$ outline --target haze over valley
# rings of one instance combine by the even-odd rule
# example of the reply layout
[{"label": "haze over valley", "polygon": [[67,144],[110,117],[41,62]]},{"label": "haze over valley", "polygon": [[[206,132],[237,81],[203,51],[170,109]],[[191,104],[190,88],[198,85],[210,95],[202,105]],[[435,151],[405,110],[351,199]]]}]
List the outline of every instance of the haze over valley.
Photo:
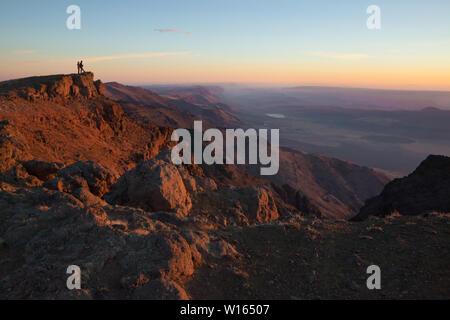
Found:
[{"label": "haze over valley", "polygon": [[293,88],[249,87],[235,85],[226,86],[223,95],[227,102],[235,107],[241,120],[254,127],[280,128],[281,144],[293,149],[335,157],[360,164],[385,170],[397,176],[407,174],[413,169],[429,154],[450,155],[450,92],[377,90],[365,89],[311,87],[301,87]]}]

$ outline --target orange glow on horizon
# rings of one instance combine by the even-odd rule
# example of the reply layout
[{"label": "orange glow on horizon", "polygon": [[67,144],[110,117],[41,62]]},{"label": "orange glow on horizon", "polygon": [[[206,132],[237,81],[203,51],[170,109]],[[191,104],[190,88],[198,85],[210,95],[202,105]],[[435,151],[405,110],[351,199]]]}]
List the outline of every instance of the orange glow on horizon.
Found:
[{"label": "orange glow on horizon", "polygon": [[[131,84],[160,83],[237,83],[332,86],[371,88],[425,90],[437,90],[450,91],[450,65],[442,65],[430,63],[426,65],[417,65],[413,68],[408,64],[397,64],[393,62],[379,62],[371,64],[366,61],[300,61],[281,63],[271,61],[243,62],[235,63],[231,61],[203,61],[199,58],[171,56],[146,59],[128,59],[117,61],[93,61],[85,60],[86,70],[94,72],[96,77],[106,82],[113,81]],[[76,72],[76,60],[66,59],[51,61],[24,61],[20,63],[5,60],[0,62],[2,80],[38,75],[67,73]]]}]

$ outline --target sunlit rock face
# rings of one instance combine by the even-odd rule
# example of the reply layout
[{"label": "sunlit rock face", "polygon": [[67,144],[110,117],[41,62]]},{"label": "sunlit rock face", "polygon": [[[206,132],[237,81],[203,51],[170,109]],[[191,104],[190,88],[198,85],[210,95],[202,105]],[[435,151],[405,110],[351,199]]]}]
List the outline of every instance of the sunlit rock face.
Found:
[{"label": "sunlit rock face", "polygon": [[81,74],[57,75],[25,78],[7,81],[0,83],[0,94],[12,97],[17,96],[31,101],[78,98],[76,97],[93,98],[99,96],[103,96],[105,92],[105,88],[103,84],[100,80],[94,81],[94,74],[90,72]]}]

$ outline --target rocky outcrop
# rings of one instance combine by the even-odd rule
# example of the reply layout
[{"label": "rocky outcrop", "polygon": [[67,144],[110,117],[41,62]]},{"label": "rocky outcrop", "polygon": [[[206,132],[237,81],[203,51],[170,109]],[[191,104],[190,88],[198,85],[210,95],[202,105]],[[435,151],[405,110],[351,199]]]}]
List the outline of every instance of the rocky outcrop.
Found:
[{"label": "rocky outcrop", "polygon": [[[2,259],[6,256],[14,260],[18,254],[22,257],[19,268],[12,263],[2,264],[2,272],[7,275],[0,279],[0,298],[64,298],[93,298],[123,296],[159,299],[164,298],[186,298],[184,291],[177,282],[182,278],[192,274],[194,264],[189,244],[173,227],[151,218],[144,211],[109,207],[99,207],[87,209],[74,197],[66,193],[42,189],[20,189],[3,184],[0,188],[0,200],[2,247]],[[82,272],[83,290],[76,293],[68,291],[61,276],[71,264],[80,265]],[[144,287],[159,288],[157,292],[148,292]],[[100,289],[106,285],[106,292]],[[148,283],[142,279],[149,279]]]},{"label": "rocky outcrop", "polygon": [[106,198],[108,202],[137,207],[150,211],[165,211],[174,212],[181,216],[186,216],[189,212],[192,206],[191,197],[187,191],[182,178],[176,166],[166,161],[157,159],[159,160],[150,160],[142,163],[121,177]]},{"label": "rocky outcrop", "polygon": [[[199,230],[204,226],[200,223],[187,227],[181,220],[170,214],[151,214],[143,210],[127,207],[104,205],[86,207],[79,199],[69,193],[41,188],[20,188],[0,182],[0,234],[1,270],[5,276],[0,278],[0,299],[8,298],[13,299],[113,299],[118,298],[141,299],[186,299],[190,298],[183,285],[188,277],[192,276],[196,268],[211,259],[239,259],[240,253],[228,242],[204,231]],[[74,291],[67,290],[64,277],[67,267],[74,264],[81,268],[82,282],[82,290]],[[81,165],[77,164],[69,170],[74,174]]]},{"label": "rocky outcrop", "polygon": [[[231,187],[222,186],[212,190],[206,190],[196,193],[193,199],[194,204],[190,214],[195,215],[205,216],[216,224],[227,226],[228,225],[248,226],[253,224],[264,223],[276,220],[281,216],[277,204],[277,200],[272,191],[267,186],[261,185],[238,187]],[[283,202],[279,204],[283,207]]]},{"label": "rocky outcrop", "polygon": [[100,80],[94,81],[94,74],[90,72],[82,74],[60,75],[33,77],[0,82],[0,95],[5,95],[11,97],[17,96],[32,101],[53,99],[86,98],[92,98],[104,95],[106,89]]},{"label": "rocky outcrop", "polygon": [[230,224],[245,225],[268,222],[278,219],[280,215],[273,192],[269,187],[262,185],[257,185],[238,187],[218,186],[214,179],[205,175],[202,169],[195,165],[179,166],[173,165],[168,157],[168,153],[164,152],[154,159],[141,163],[135,168],[123,175],[104,198],[110,203],[137,207],[152,212],[163,211],[176,213],[179,217],[184,217],[190,214],[196,215],[205,213],[213,219],[222,224]]},{"label": "rocky outcrop", "polygon": [[58,162],[49,162],[41,161],[37,159],[33,159],[35,160],[26,161],[22,163],[25,168],[29,174],[33,175],[40,179],[40,180],[45,181],[55,178],[58,172],[64,165]]},{"label": "rocky outcrop", "polygon": [[368,200],[357,215],[351,220],[358,221],[363,220],[370,216],[385,216],[395,212],[404,215],[417,215],[431,211],[444,212],[450,212],[450,157],[431,155],[425,159],[413,173],[403,178],[394,180],[385,186],[384,190],[377,196]]},{"label": "rocky outcrop", "polygon": [[97,80],[95,81],[94,82],[95,88],[96,88],[98,93],[103,96],[106,94],[106,87],[101,80]]},{"label": "rocky outcrop", "polygon": [[[44,187],[55,190],[68,193],[73,193],[80,188],[89,190],[89,192],[98,197],[103,197],[108,192],[110,188],[118,179],[118,174],[114,171],[91,161],[85,162],[77,162],[58,171],[57,175],[54,179],[47,181],[44,185]],[[50,166],[51,164],[46,165]]]},{"label": "rocky outcrop", "polygon": [[104,101],[103,103],[95,105],[94,112],[95,112],[92,117],[96,124],[97,128],[103,132],[111,128],[114,133],[116,134],[124,130],[126,125],[126,118],[124,113],[121,107],[117,104],[110,101]]},{"label": "rocky outcrop", "polygon": [[231,199],[236,199],[235,204],[239,204],[242,208],[250,224],[256,223],[269,222],[278,219],[279,215],[277,206],[276,206],[274,198],[270,190],[264,186],[249,186],[251,187],[240,188],[233,190],[235,197],[232,196]]},{"label": "rocky outcrop", "polygon": [[[44,181],[53,178],[37,171],[42,170],[55,170],[48,168],[37,168],[35,162],[25,163],[37,159],[49,163],[53,162],[67,165],[77,161],[84,161],[91,160],[97,163],[122,173],[129,170],[139,162],[152,158],[171,143],[170,138],[172,129],[137,123],[129,119],[119,104],[99,95],[93,98],[65,96],[64,90],[55,92],[58,96],[34,102],[23,98],[17,93],[30,84],[32,90],[34,85],[40,83],[53,83],[56,89],[58,81],[64,77],[81,77],[79,85],[85,85],[88,90],[102,90],[101,81],[90,83],[89,74],[84,75],[36,77],[31,80],[24,79],[14,80],[2,84],[5,91],[0,91],[0,174],[8,174],[8,181],[12,182],[15,175],[12,171],[23,165],[23,171]],[[3,92],[8,96],[2,96]]]}]

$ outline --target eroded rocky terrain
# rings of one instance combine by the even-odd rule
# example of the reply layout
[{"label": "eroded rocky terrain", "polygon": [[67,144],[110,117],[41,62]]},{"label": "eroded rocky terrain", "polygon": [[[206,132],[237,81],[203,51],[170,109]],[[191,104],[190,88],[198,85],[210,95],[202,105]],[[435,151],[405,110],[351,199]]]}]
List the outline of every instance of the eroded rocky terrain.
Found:
[{"label": "eroded rocky terrain", "polygon": [[[170,160],[171,132],[178,122],[170,118],[201,119],[204,114],[211,124],[218,114],[217,103],[201,105],[203,100],[176,96],[166,105],[151,105],[155,101],[164,102],[167,98],[151,95],[152,100],[146,105],[142,91],[137,104],[124,100],[134,88],[121,89],[119,102],[106,97],[104,85],[88,73],[81,75],[66,75],[21,79],[0,83],[0,299],[55,299],[73,298],[86,299],[127,299],[286,298],[410,298],[429,297],[444,298],[449,296],[449,217],[444,214],[410,217],[371,218],[363,222],[348,222],[342,219],[353,216],[367,199],[377,195],[388,181],[387,177],[369,168],[326,157],[282,151],[280,175],[270,180],[253,174],[253,169],[234,166],[176,166]],[[373,295],[364,288],[364,269],[370,263],[379,264],[386,272],[386,290]],[[77,265],[81,268],[82,290],[69,291],[66,286],[68,265]],[[185,106],[194,101],[201,112],[186,114]],[[157,108],[159,117],[151,118]]]}]

